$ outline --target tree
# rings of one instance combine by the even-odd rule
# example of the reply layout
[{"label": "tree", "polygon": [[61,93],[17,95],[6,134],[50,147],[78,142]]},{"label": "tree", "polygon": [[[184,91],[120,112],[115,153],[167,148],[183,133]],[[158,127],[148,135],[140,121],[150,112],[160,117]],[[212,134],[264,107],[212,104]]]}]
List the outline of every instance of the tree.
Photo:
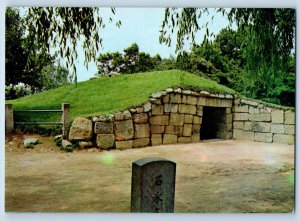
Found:
[{"label": "tree", "polygon": [[[220,9],[216,11],[227,15],[230,22],[236,22],[239,29],[245,32],[245,44],[243,50],[243,59],[245,60],[243,76],[244,80],[244,86],[243,93],[254,98],[258,98],[277,103],[281,103],[280,97],[282,97],[281,93],[285,91],[284,80],[288,74],[286,62],[292,57],[292,52],[295,47],[295,26],[296,18],[294,9],[233,9],[228,10]],[[195,47],[195,33],[201,29],[206,28],[205,42],[212,34],[207,27],[207,23],[201,24],[201,18],[204,13],[208,13],[209,9],[179,9],[174,8],[165,10],[165,17],[161,29],[160,42],[170,45],[171,41],[170,35],[177,29],[177,36],[176,51],[182,50],[183,45],[187,40],[191,39],[191,46]]]},{"label": "tree", "polygon": [[[85,60],[84,62],[87,68],[88,63],[96,58],[96,54],[102,44],[102,40],[98,33],[99,30],[105,27],[105,23],[99,14],[99,8],[93,7],[36,7],[29,7],[25,16],[25,23],[29,33],[41,47],[49,52],[50,48],[55,49],[61,58],[66,58],[66,67],[70,65],[73,69],[73,77],[76,83],[77,81],[76,68],[74,62],[77,57],[77,47],[79,40],[83,40],[83,47],[85,56]],[[117,20],[116,25],[120,27],[121,22]],[[111,8],[112,13],[115,14],[115,9]],[[113,21],[111,17],[109,21]]]}]

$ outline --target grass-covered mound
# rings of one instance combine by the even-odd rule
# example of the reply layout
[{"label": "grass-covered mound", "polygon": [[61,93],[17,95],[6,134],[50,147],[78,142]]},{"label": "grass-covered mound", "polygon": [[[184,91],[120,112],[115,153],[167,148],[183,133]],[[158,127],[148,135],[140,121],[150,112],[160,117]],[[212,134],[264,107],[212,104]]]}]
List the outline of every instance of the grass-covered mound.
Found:
[{"label": "grass-covered mound", "polygon": [[178,70],[171,70],[167,71],[161,71],[142,73],[127,75],[122,75],[110,78],[100,78],[78,83],[77,86],[73,85],[66,86],[46,91],[30,96],[15,100],[7,101],[7,103],[12,103],[15,110],[26,109],[61,109],[61,103],[70,103],[71,109],[71,119],[73,119],[77,116],[93,116],[106,113],[110,113],[121,110],[144,103],[148,100],[150,94],[170,87],[175,87],[179,86],[186,89],[202,90],[206,90],[210,92],[234,94],[236,92],[211,80]]}]

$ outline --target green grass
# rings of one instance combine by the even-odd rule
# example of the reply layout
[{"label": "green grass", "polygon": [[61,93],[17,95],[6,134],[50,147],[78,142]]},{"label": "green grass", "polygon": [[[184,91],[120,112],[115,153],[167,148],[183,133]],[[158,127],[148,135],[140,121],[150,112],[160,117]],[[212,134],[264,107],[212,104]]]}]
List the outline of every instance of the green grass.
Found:
[{"label": "green grass", "polygon": [[5,103],[12,103],[15,110],[34,109],[61,109],[61,103],[70,103],[71,111],[71,120],[78,116],[95,116],[107,113],[111,113],[131,107],[139,105],[147,101],[151,93],[159,91],[167,88],[180,86],[186,89],[202,90],[206,90],[210,92],[236,94],[236,92],[211,80],[185,72],[176,70],[170,70],[168,71],[160,71],[127,75],[122,75],[110,78],[100,78],[78,83],[77,87],[74,85],[70,85],[46,91],[30,96],[15,100],[8,101]]}]

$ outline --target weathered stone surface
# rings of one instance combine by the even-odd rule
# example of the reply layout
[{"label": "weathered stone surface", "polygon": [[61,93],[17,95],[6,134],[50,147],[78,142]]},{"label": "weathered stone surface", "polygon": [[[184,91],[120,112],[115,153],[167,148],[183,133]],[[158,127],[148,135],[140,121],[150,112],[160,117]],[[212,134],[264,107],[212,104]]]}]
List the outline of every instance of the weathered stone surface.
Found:
[{"label": "weathered stone surface", "polygon": [[164,134],[163,137],[163,144],[176,144],[177,142],[177,135],[169,134]]},{"label": "weathered stone surface", "polygon": [[99,117],[93,117],[92,120],[94,122],[98,122],[99,121]]},{"label": "weathered stone surface", "polygon": [[149,112],[152,108],[152,104],[150,102],[146,102],[148,103],[144,104],[144,112]]},{"label": "weathered stone surface", "polygon": [[234,121],[245,121],[249,120],[249,113],[235,113],[234,116]]},{"label": "weathered stone surface", "polygon": [[232,139],[233,137],[233,132],[232,131],[228,131],[226,134],[226,138],[224,139]]},{"label": "weathered stone surface", "polygon": [[193,133],[200,133],[201,127],[201,125],[193,124],[192,129]]},{"label": "weathered stone surface", "polygon": [[137,107],[136,109],[136,113],[143,113],[144,112],[144,108],[140,106],[141,107]]},{"label": "weathered stone surface", "polygon": [[286,125],[284,126],[285,130],[285,134],[289,134],[294,135],[295,133],[295,126],[293,125]]},{"label": "weathered stone surface", "polygon": [[174,88],[167,88],[165,91],[168,93],[175,91],[172,89]]},{"label": "weathered stone surface", "polygon": [[148,114],[146,113],[140,113],[132,115],[134,116],[133,118],[135,123],[146,123],[148,120]]},{"label": "weathered stone surface", "polygon": [[158,145],[162,144],[162,134],[152,134],[151,136],[151,140],[152,146]]},{"label": "weathered stone surface", "polygon": [[179,108],[178,112],[181,113],[190,114],[195,115],[196,113],[196,107],[195,105],[191,105],[179,104]]},{"label": "weathered stone surface", "polygon": [[115,139],[115,138],[114,134],[97,134],[96,142],[98,147],[102,148],[103,149],[109,149],[114,147]]},{"label": "weathered stone surface", "polygon": [[295,124],[295,114],[294,112],[289,110],[290,111],[285,111],[285,119],[284,123],[287,124]]},{"label": "weathered stone surface", "polygon": [[201,106],[197,106],[197,114],[196,112],[197,116],[198,116],[202,117],[203,115],[203,107]]},{"label": "weathered stone surface", "polygon": [[182,91],[182,89],[180,88],[178,88],[174,90],[174,92],[179,93],[183,92]]},{"label": "weathered stone surface", "polygon": [[247,105],[242,105],[240,106],[236,106],[234,107],[234,111],[240,113],[248,113],[249,111],[249,106]]},{"label": "weathered stone surface", "polygon": [[94,133],[99,134],[109,134],[113,133],[113,122],[96,122],[94,128]]},{"label": "weathered stone surface", "polygon": [[250,106],[249,109],[249,113],[252,114],[259,114],[260,112],[259,113],[259,108]]},{"label": "weathered stone surface", "polygon": [[124,138],[124,140],[128,140],[133,138],[134,134],[134,131],[133,124],[132,120],[125,120],[123,121],[119,121],[115,122],[115,135],[121,138]]},{"label": "weathered stone surface", "polygon": [[154,92],[156,93],[152,93],[151,96],[153,98],[159,98],[163,95],[162,94],[161,92]]},{"label": "weathered stone surface", "polygon": [[239,140],[245,140],[254,141],[254,132],[248,131],[238,130],[234,129],[236,130],[233,130],[233,138]]},{"label": "weathered stone surface", "polygon": [[193,132],[192,136],[191,139],[192,137],[192,142],[199,142],[200,140],[200,133],[195,133]]},{"label": "weathered stone surface", "polygon": [[271,130],[271,123],[257,122],[245,122],[244,126],[244,130],[246,130],[258,132],[270,132]]},{"label": "weathered stone surface", "polygon": [[178,143],[191,143],[192,139],[192,137],[178,137]]},{"label": "weathered stone surface", "polygon": [[290,144],[290,145],[294,144],[294,135],[278,134],[274,134],[273,138],[273,142],[275,143]]},{"label": "weathered stone surface", "polygon": [[148,146],[150,142],[150,138],[141,138],[137,139],[134,139],[132,143],[133,148],[142,147]]},{"label": "weathered stone surface", "polygon": [[209,92],[205,91],[200,91],[200,95],[209,96],[211,94]]},{"label": "weathered stone surface", "polygon": [[193,115],[191,115],[185,114],[184,117],[184,123],[187,123],[192,124],[193,122]]},{"label": "weathered stone surface", "polygon": [[264,142],[272,143],[273,141],[273,134],[271,133],[262,133],[256,132],[255,135],[255,141]]},{"label": "weathered stone surface", "polygon": [[236,129],[243,129],[244,127],[244,122],[240,121],[242,122],[233,122],[233,128]]},{"label": "weathered stone surface", "polygon": [[92,137],[93,132],[92,121],[88,119],[80,117],[78,117],[73,121],[69,134],[69,140],[90,140]]},{"label": "weathered stone surface", "polygon": [[82,148],[88,148],[93,147],[93,143],[90,141],[79,141],[78,145]]},{"label": "weathered stone surface", "polygon": [[271,128],[271,132],[273,133],[280,134],[284,134],[284,125],[282,124],[272,124]]},{"label": "weathered stone surface", "polygon": [[232,113],[232,108],[225,108],[225,113],[228,114]]},{"label": "weathered stone surface", "polygon": [[194,116],[193,119],[193,124],[201,124],[202,122],[202,117]]},{"label": "weathered stone surface", "polygon": [[191,136],[192,132],[192,124],[184,124],[183,131],[183,136]]},{"label": "weathered stone surface", "polygon": [[267,122],[270,122],[271,120],[271,115],[268,113],[262,113],[260,114],[250,114],[249,119],[251,121]]},{"label": "weathered stone surface", "polygon": [[171,113],[170,116],[170,120],[169,125],[182,126],[184,122],[184,115],[182,114]]},{"label": "weathered stone surface", "polygon": [[253,106],[258,106],[258,103],[254,101],[243,99],[241,99],[241,103]]},{"label": "weathered stone surface", "polygon": [[154,134],[160,134],[164,133],[165,129],[165,126],[153,125],[151,125],[151,133]]},{"label": "weathered stone surface", "polygon": [[168,94],[166,95],[161,99],[163,99],[163,103],[169,103],[170,101],[170,95]]},{"label": "weathered stone surface", "polygon": [[61,145],[61,149],[68,152],[72,151],[74,148],[75,147],[70,141],[63,139]]},{"label": "weathered stone surface", "polygon": [[135,138],[142,138],[149,137],[150,135],[150,129],[149,124],[135,124]]},{"label": "weathered stone surface", "polygon": [[200,97],[198,100],[198,105],[203,106],[220,107],[232,107],[232,100],[225,99],[213,98],[208,98]]},{"label": "weathered stone surface", "polygon": [[116,149],[120,150],[131,149],[133,146],[133,142],[132,140],[129,140],[125,141],[118,141],[114,142],[116,143]]},{"label": "weathered stone surface", "polygon": [[177,103],[177,104],[181,103],[181,94],[170,94],[170,103]]},{"label": "weathered stone surface", "polygon": [[150,117],[150,124],[153,125],[168,125],[169,123],[169,116],[164,115],[162,116],[154,116]]},{"label": "weathered stone surface", "polygon": [[[184,96],[185,98],[185,102],[181,102],[184,103],[192,105],[196,105],[198,101],[198,98],[195,96],[191,96],[187,95],[189,96]],[[184,100],[183,98],[182,101]]]},{"label": "weathered stone surface", "polygon": [[164,106],[163,105],[159,105],[153,104],[152,107],[152,115],[163,115],[163,110]]},{"label": "weathered stone surface", "polygon": [[226,132],[232,131],[233,126],[232,122],[230,123],[225,124],[226,126],[225,130],[228,131]]},{"label": "weathered stone surface", "polygon": [[27,138],[25,139],[24,139],[23,143],[25,148],[34,148],[35,145],[39,143],[39,140],[35,138]]},{"label": "weathered stone surface", "polygon": [[182,93],[186,95],[188,95],[192,94],[192,91],[190,90],[183,90]]},{"label": "weathered stone surface", "polygon": [[124,116],[124,119],[128,120],[126,119],[131,119],[132,117],[131,113],[129,113],[131,112],[127,110],[123,112]]},{"label": "weathered stone surface", "polygon": [[227,123],[232,122],[233,114],[226,114],[225,119]]},{"label": "weathered stone surface", "polygon": [[183,127],[179,126],[166,126],[166,128],[165,133],[168,134],[172,134],[181,136],[183,133]]},{"label": "weathered stone surface", "polygon": [[123,112],[117,112],[119,113],[115,113],[115,120],[119,121],[120,120],[124,120],[124,116]]},{"label": "weathered stone surface", "polygon": [[178,104],[171,104],[167,103],[165,104],[164,105],[164,112],[169,113],[169,112],[176,113],[178,112]]},{"label": "weathered stone surface", "polygon": [[272,109],[271,111],[271,108],[263,107],[259,109],[259,112],[262,113],[271,113]]},{"label": "weathered stone surface", "polygon": [[274,110],[271,112],[272,122],[273,123],[277,123],[281,124],[279,123],[284,123],[284,111],[280,110]]}]

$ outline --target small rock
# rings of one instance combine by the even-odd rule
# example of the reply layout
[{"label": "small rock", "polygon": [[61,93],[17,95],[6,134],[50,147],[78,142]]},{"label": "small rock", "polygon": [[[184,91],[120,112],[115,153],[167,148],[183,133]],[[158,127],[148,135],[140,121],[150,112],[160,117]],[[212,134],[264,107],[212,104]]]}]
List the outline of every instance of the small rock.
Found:
[{"label": "small rock", "polygon": [[155,92],[157,93],[152,93],[151,96],[153,98],[159,98],[163,95],[162,94],[161,92]]},{"label": "small rock", "polygon": [[206,91],[202,91],[201,90],[200,95],[204,95],[209,96],[210,94],[210,93]]},{"label": "small rock", "polygon": [[144,112],[149,112],[152,108],[152,106],[150,102],[147,102],[144,106]]},{"label": "small rock", "polygon": [[173,89],[171,88],[167,88],[166,91],[168,93],[173,92]]},{"label": "small rock", "polygon": [[62,142],[61,149],[68,152],[73,151],[74,147],[74,146],[70,141],[66,140],[62,140]]},{"label": "small rock", "polygon": [[97,117],[93,117],[92,120],[94,122],[98,122],[99,120],[99,118]]},{"label": "small rock", "polygon": [[178,88],[174,90],[174,92],[181,93],[182,91],[182,89],[180,88]]},{"label": "small rock", "polygon": [[89,148],[93,146],[93,143],[90,141],[80,141],[79,144],[80,147],[83,148]]},{"label": "small rock", "polygon": [[192,91],[188,90],[183,90],[182,93],[188,95],[192,94]]},{"label": "small rock", "polygon": [[35,145],[39,143],[39,140],[35,138],[28,138],[23,141],[25,148],[34,148]]},{"label": "small rock", "polygon": [[124,119],[131,119],[131,115],[130,111],[127,110],[123,112],[124,116]]},{"label": "small rock", "polygon": [[54,137],[54,141],[61,140],[62,140],[63,136],[64,135],[58,135]]},{"label": "small rock", "polygon": [[134,108],[132,108],[128,110],[132,113],[136,113],[138,111]]},{"label": "small rock", "polygon": [[99,121],[104,122],[106,121],[106,117],[104,116],[100,116],[99,119]]}]

